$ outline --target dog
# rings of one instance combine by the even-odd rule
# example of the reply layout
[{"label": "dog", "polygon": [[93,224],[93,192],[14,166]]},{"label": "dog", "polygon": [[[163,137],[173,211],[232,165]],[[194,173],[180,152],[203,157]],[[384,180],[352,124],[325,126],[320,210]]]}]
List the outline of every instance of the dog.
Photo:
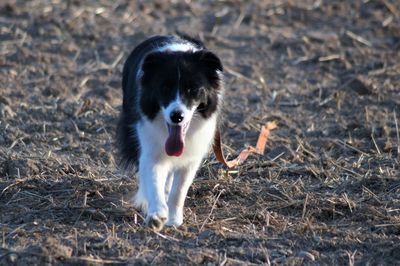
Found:
[{"label": "dog", "polygon": [[217,126],[224,91],[223,80],[223,67],[221,61],[214,53],[207,49],[201,41],[187,36],[154,36],[139,44],[131,53],[124,64],[122,81],[123,97],[122,109],[117,129],[120,157],[123,168],[128,169],[132,166],[138,171],[138,190],[133,200],[136,207],[142,209],[145,213],[145,224],[158,232],[165,225],[179,227],[183,222],[183,209],[186,196],[196,174],[212,144]]}]

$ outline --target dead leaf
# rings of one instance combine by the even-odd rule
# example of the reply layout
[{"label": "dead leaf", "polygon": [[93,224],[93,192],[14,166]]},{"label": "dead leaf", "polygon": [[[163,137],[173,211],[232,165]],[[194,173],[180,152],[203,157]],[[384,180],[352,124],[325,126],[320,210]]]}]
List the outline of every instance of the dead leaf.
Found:
[{"label": "dead leaf", "polygon": [[250,146],[240,152],[240,154],[234,160],[227,161],[223,153],[222,148],[221,135],[218,129],[215,134],[214,141],[213,149],[217,160],[227,167],[232,168],[237,166],[242,163],[252,154],[260,154],[260,155],[264,154],[265,149],[268,138],[270,131],[276,128],[277,126],[275,122],[270,122],[262,126],[256,146],[257,147]]}]

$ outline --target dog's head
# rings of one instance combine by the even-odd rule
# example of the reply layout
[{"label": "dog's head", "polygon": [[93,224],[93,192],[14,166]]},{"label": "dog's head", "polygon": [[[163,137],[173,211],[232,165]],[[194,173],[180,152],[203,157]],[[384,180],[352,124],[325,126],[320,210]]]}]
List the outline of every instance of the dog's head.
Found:
[{"label": "dog's head", "polygon": [[185,136],[193,116],[198,116],[204,119],[208,118],[217,111],[219,102],[219,96],[222,92],[222,88],[221,73],[223,69],[221,62],[217,56],[211,52],[206,50],[198,50],[200,51],[175,52],[171,51],[157,52],[150,53],[143,61],[141,83],[140,107],[144,115],[151,120],[155,118],[160,111],[161,113],[169,132],[165,146],[166,153],[170,156],[180,156],[183,152],[185,141]]}]

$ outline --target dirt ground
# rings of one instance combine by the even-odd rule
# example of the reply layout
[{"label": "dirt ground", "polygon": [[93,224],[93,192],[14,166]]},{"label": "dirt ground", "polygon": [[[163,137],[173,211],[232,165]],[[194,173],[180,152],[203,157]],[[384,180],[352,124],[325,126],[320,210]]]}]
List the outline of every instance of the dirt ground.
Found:
[{"label": "dirt ground", "polygon": [[[396,0],[312,1],[267,0],[261,1],[141,1],[71,0],[15,1],[3,0],[0,7],[0,265],[82,264],[86,265],[119,264],[216,264],[223,265],[280,264],[287,265],[310,264],[353,265],[400,264],[400,142],[399,138],[400,108],[400,2]],[[237,169],[227,171],[211,155],[205,161],[187,197],[184,225],[177,229],[169,227],[157,234],[142,226],[143,216],[128,203],[137,186],[132,174],[123,174],[116,168],[114,137],[121,101],[121,72],[124,61],[135,45],[152,35],[178,32],[196,36],[221,57],[225,66],[226,86],[223,134],[224,150],[231,159],[244,147],[255,143],[261,124],[275,120],[279,127],[271,133],[265,156],[253,156]]]}]

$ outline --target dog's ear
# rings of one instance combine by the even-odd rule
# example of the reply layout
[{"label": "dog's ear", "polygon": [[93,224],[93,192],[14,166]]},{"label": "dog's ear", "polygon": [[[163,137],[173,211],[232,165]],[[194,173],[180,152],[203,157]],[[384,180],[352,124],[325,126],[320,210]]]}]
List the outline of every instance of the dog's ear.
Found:
[{"label": "dog's ear", "polygon": [[159,68],[159,67],[165,60],[165,56],[163,56],[163,54],[159,52],[155,52],[147,55],[144,60],[142,65],[142,69],[145,74],[154,72],[155,70]]},{"label": "dog's ear", "polygon": [[200,68],[202,73],[204,73],[209,83],[213,88],[217,89],[220,87],[221,81],[221,77],[218,73],[223,71],[223,67],[221,62],[219,58],[213,53],[209,51],[204,50],[200,51],[194,52],[195,60]]},{"label": "dog's ear", "polygon": [[214,71],[218,71],[222,72],[223,71],[223,67],[221,62],[219,58],[213,53],[209,51],[202,50],[195,53],[197,56],[200,63],[205,67],[209,68],[209,69]]}]

